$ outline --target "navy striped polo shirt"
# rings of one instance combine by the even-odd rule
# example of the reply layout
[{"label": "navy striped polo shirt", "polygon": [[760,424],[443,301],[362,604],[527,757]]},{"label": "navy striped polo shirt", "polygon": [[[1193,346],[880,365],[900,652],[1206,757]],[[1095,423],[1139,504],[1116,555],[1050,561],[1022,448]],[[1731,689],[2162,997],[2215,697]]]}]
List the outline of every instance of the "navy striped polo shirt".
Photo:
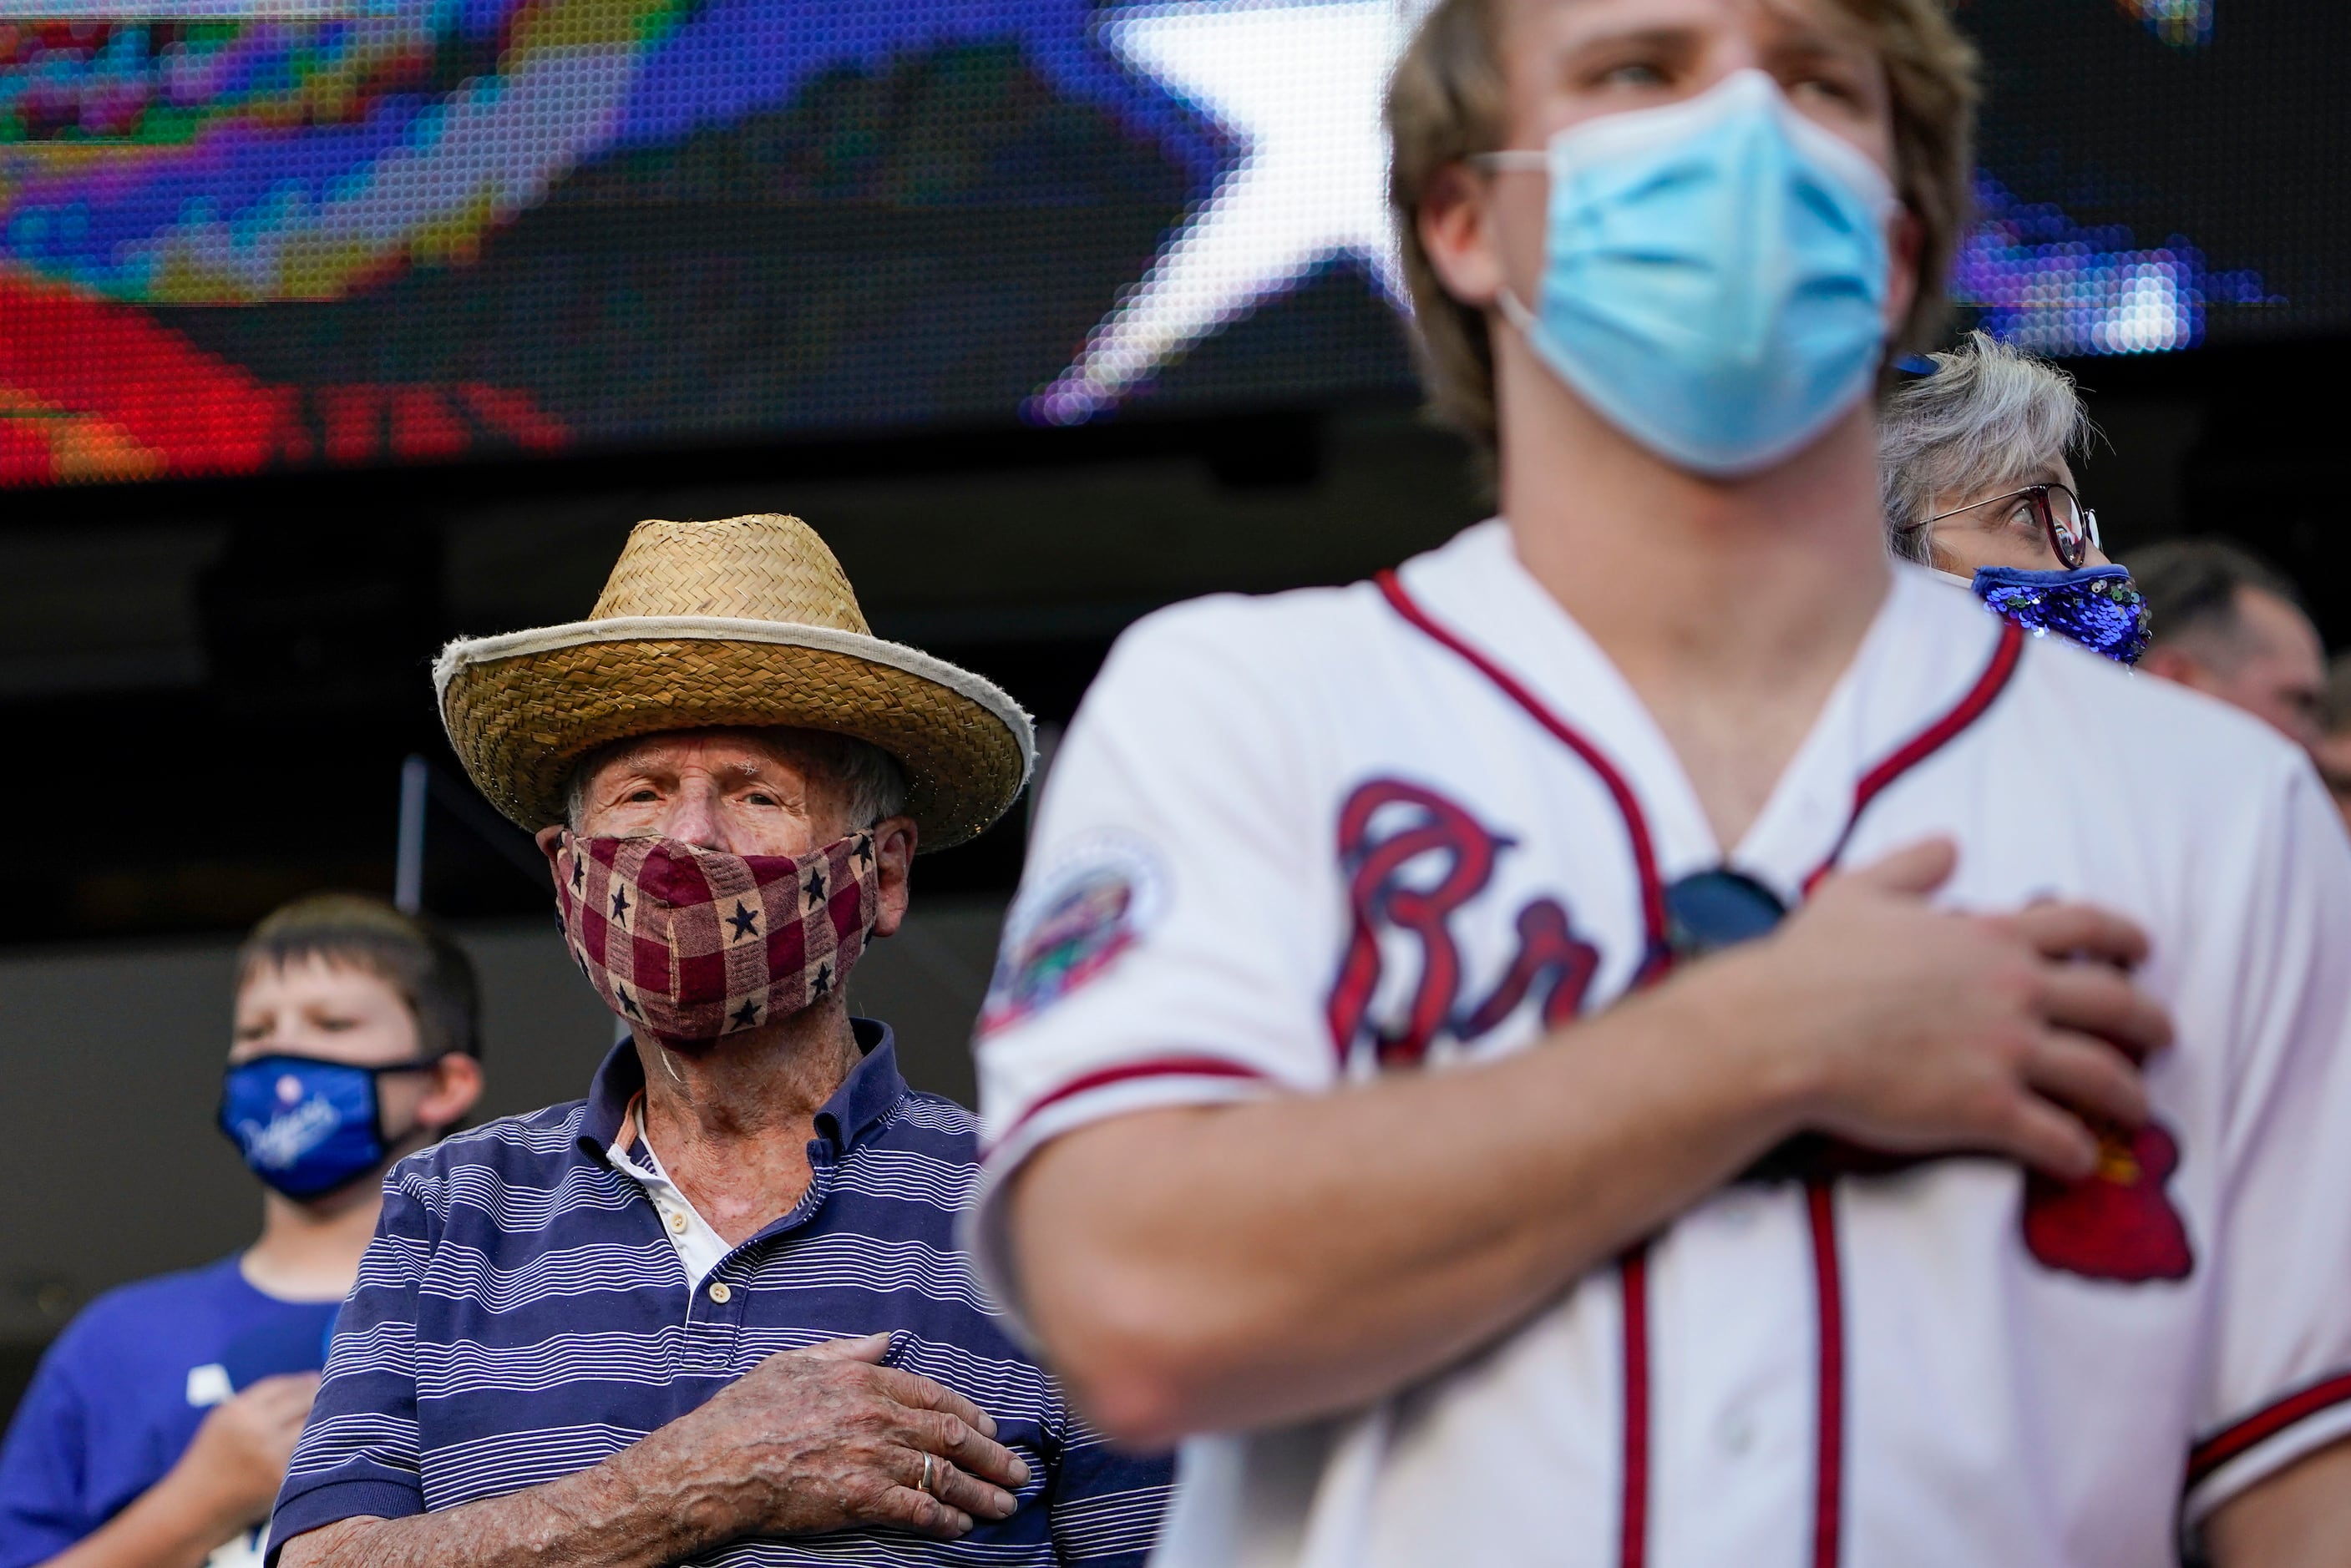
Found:
[{"label": "navy striped polo shirt", "polygon": [[888,1330],[889,1363],[953,1388],[987,1410],[1032,1472],[1014,1514],[949,1543],[886,1532],[731,1542],[708,1555],[711,1563],[1140,1564],[1147,1555],[1169,1492],[1170,1463],[1115,1453],[1073,1413],[1054,1381],[1010,1339],[955,1243],[978,1163],[975,1121],[954,1102],[907,1089],[886,1026],[854,1021],[863,1059],[816,1117],[811,1186],[793,1210],[732,1251],[690,1295],[684,1269],[649,1194],[608,1158],[643,1076],[633,1044],[624,1041],[605,1059],[586,1100],[493,1122],[401,1160],[387,1176],[383,1214],[340,1317],[315,1408],[295,1452],[272,1523],[273,1543],[350,1516],[402,1517],[512,1492],[591,1467],[692,1410],[773,1353]]}]

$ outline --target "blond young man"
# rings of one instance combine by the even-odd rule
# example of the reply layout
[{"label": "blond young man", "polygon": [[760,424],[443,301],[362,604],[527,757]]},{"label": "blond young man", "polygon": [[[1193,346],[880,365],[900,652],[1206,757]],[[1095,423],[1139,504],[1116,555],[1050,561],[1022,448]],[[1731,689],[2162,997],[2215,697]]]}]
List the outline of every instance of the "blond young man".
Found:
[{"label": "blond young man", "polygon": [[2173,1553],[2182,1511],[2225,1564],[2335,1562],[2351,1524],[2351,1215],[2345,941],[2351,939],[2351,860],[2306,762],[2247,722],[2001,623],[1886,552],[1872,387],[1890,349],[1923,338],[1965,204],[1972,59],[1935,0],[1442,0],[1408,51],[1390,93],[1395,194],[1437,405],[1496,447],[1502,516],[1372,585],[1170,610],[1123,639],[1060,752],[977,1046],[992,1151],[976,1220],[981,1261],[1105,1428],[1132,1440],[1187,1438],[1160,1564],[2147,1564]]}]

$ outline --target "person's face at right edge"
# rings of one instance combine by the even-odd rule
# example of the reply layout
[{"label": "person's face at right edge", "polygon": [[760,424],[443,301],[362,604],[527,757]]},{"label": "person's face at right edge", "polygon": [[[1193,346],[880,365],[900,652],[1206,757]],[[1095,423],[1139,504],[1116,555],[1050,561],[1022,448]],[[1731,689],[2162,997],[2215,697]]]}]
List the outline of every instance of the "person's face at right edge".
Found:
[{"label": "person's face at right edge", "polygon": [[2346,830],[2351,830],[2351,730],[2339,730],[2321,737],[2312,748],[2312,753],[2319,772],[2346,823]]},{"label": "person's face at right edge", "polygon": [[2323,646],[2309,618],[2292,604],[2273,595],[2250,588],[2239,589],[2238,612],[2246,650],[2233,665],[2213,676],[2212,693],[2262,720],[2315,755],[2323,735],[2321,719],[2325,675]]},{"label": "person's face at right edge", "polygon": [[[1698,97],[1741,69],[1761,68],[1775,79],[1800,112],[1857,148],[1894,178],[1893,112],[1883,65],[1871,41],[1850,17],[1825,0],[1503,0],[1500,47],[1510,114],[1506,146],[1539,150],[1562,130],[1604,115],[1660,106]],[[1492,181],[1503,270],[1520,299],[1533,300],[1541,267],[1549,182],[1540,177]],[[1897,308],[1907,308],[1907,290],[1896,289]]]}]

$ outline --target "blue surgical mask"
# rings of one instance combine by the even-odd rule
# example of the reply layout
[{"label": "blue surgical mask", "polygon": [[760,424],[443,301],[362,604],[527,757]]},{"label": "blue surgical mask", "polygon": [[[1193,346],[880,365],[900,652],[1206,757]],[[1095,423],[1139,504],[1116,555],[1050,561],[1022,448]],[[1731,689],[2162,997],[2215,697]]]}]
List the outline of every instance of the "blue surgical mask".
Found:
[{"label": "blue surgical mask", "polygon": [[2151,617],[2143,596],[2125,566],[2110,565],[2067,570],[2041,570],[1992,566],[1980,568],[1971,580],[1943,572],[1937,575],[1970,587],[1992,610],[2036,636],[2054,634],[2127,666],[2136,664],[2146,649],[2151,635]]},{"label": "blue surgical mask", "polygon": [[1492,168],[1547,170],[1551,181],[1544,272],[1533,310],[1506,291],[1500,308],[1544,363],[1600,415],[1670,463],[1714,478],[1759,472],[1809,445],[1872,389],[1883,357],[1890,270],[1886,228],[1897,202],[1884,175],[1865,155],[1800,114],[1764,72],[1748,69],[1693,100],[1592,119],[1560,132],[1543,151],[1500,151],[1479,161]]},{"label": "blue surgical mask", "polygon": [[222,1131],[239,1147],[248,1166],[262,1181],[291,1199],[305,1199],[329,1192],[377,1170],[394,1142],[383,1127],[377,1079],[386,1073],[423,1071],[434,1064],[430,1061],[367,1067],[303,1056],[277,1054],[233,1064],[226,1071],[217,1120]]}]

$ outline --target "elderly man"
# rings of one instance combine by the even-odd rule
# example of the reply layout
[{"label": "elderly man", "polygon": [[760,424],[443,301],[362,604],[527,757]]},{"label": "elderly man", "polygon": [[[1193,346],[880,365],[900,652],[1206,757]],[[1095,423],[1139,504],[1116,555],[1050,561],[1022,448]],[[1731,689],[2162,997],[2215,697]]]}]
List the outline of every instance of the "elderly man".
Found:
[{"label": "elderly man", "polygon": [[975,1290],[951,1237],[977,1161],[972,1122],[957,1106],[905,1087],[886,1026],[849,1014],[843,987],[866,941],[900,929],[914,854],[977,834],[1016,798],[1032,758],[1029,722],[1002,691],[975,676],[868,634],[846,579],[819,538],[794,518],[641,524],[588,622],[452,645],[435,670],[452,744],[486,795],[539,837],[574,960],[632,1035],[608,1055],[585,1100],[495,1123],[399,1165],[273,1523],[287,1568],[562,1564],[789,1563],[841,1559],[998,1564],[1138,1561],[1155,1532],[1166,1470],[1114,1454],[1085,1429]]},{"label": "elderly man", "polygon": [[1997,612],[2040,636],[2054,633],[2127,665],[2140,659],[2151,633],[2148,608],[2128,573],[2104,555],[2095,514],[2084,506],[2069,457],[2094,434],[2074,383],[2065,373],[1977,331],[1951,351],[1932,356],[1932,372],[1904,385],[1888,400],[1878,431],[1888,544],[1896,556],[1927,566],[1973,591]]},{"label": "elderly man", "polygon": [[1060,749],[983,1023],[978,1062],[994,1148],[974,1211],[980,1259],[1106,1428],[1134,1440],[1184,1438],[1183,1486],[1155,1568],[1423,1568],[1426,1563],[2134,1568],[2173,1559],[2183,1521],[2225,1568],[2340,1565],[2351,1525],[2351,849],[2304,759],[2241,717],[2019,631],[1886,556],[1875,389],[1886,356],[1926,335],[1967,193],[1970,57],[1939,0],[1437,0],[1389,90],[1393,189],[1432,389],[1497,456],[1502,515],[1367,584],[1175,607],[1123,638]]},{"label": "elderly man", "polygon": [[2281,572],[2239,546],[2217,538],[2163,542],[2131,553],[2127,563],[2149,599],[2156,635],[2142,665],[2148,672],[2197,690],[2250,713],[2306,750],[2320,739],[2325,675],[2324,646],[2293,585]]}]

